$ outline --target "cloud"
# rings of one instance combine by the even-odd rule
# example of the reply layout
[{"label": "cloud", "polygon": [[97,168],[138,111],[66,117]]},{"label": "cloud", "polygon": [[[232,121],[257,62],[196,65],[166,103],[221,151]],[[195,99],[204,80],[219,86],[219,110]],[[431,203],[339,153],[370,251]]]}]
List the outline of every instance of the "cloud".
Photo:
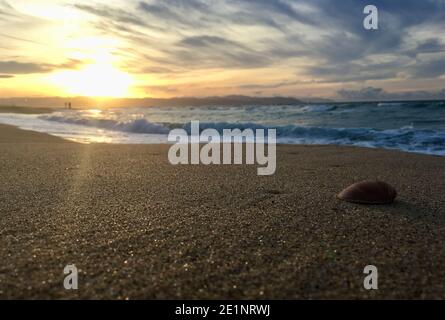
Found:
[{"label": "cloud", "polygon": [[181,44],[192,47],[199,47],[201,48],[217,46],[229,46],[235,48],[240,48],[244,49],[244,47],[238,43],[233,41],[229,40],[216,36],[196,36],[192,37],[189,37],[182,40],[181,39]]},{"label": "cloud", "polygon": [[32,63],[23,63],[15,61],[7,61],[1,62],[0,60],[0,72],[6,74],[24,74],[41,73],[45,73],[51,71],[51,67],[50,69],[47,65],[43,65]]},{"label": "cloud", "polygon": [[424,61],[420,61],[412,67],[410,69],[410,73],[411,77],[416,79],[419,78],[437,78],[445,74],[445,61],[442,57],[430,60]]},{"label": "cloud", "polygon": [[171,51],[175,61],[184,62],[192,66],[210,68],[246,68],[265,67],[271,63],[269,57],[247,47],[242,44],[235,41],[217,36],[213,36],[203,35],[184,38],[178,44],[178,49]]},{"label": "cloud", "polygon": [[89,13],[103,18],[112,19],[113,21],[128,24],[139,26],[147,26],[148,24],[140,17],[125,10],[114,8],[110,6],[103,5],[99,5],[91,6],[93,5],[74,4],[74,7],[78,9]]},{"label": "cloud", "polygon": [[[363,3],[355,0],[344,0],[333,5],[331,0],[316,0],[304,3],[282,0],[229,0],[214,2],[195,0],[186,1],[174,0],[163,1],[140,1],[136,7],[137,11],[174,38],[181,37],[179,41],[165,43],[161,41],[158,46],[167,64],[175,65],[186,63],[193,69],[200,68],[248,68],[265,67],[284,62],[289,59],[302,58],[318,62],[316,66],[310,65],[303,67],[304,74],[321,80],[342,82],[393,79],[404,72],[409,77],[437,77],[441,75],[440,71],[433,72],[435,65],[442,69],[437,60],[445,60],[444,39],[432,37],[428,39],[420,38],[411,32],[413,27],[420,26],[426,30],[444,26],[445,13],[444,6],[440,1],[432,0],[419,1],[409,0],[375,1],[375,5],[380,9],[380,29],[374,33],[363,29]],[[280,33],[266,32],[262,34],[255,34],[250,38],[241,38],[236,34],[246,26],[274,29]],[[392,55],[392,61],[383,60],[367,61],[373,55]],[[434,57],[418,57],[426,53],[438,55]]]},{"label": "cloud", "polygon": [[169,86],[144,86],[139,89],[143,89],[145,93],[149,94],[158,93],[173,93],[175,94],[179,92],[179,90],[177,87]]},{"label": "cloud", "polygon": [[201,26],[218,24],[218,15],[215,10],[217,3],[195,0],[181,1],[183,0],[165,0],[163,1],[157,1],[149,3],[143,1],[139,2],[138,7],[139,11],[145,15],[142,16],[149,16],[160,25],[174,27],[196,28]]},{"label": "cloud", "polygon": [[48,73],[58,69],[76,69],[83,63],[80,61],[71,59],[62,64],[42,64],[25,62],[11,61],[0,61],[0,73],[9,75],[26,74]]},{"label": "cloud", "polygon": [[386,99],[387,94],[382,88],[378,88],[368,87],[358,90],[348,90],[344,89],[340,90],[337,92],[339,96],[345,99],[350,100],[371,100]]},{"label": "cloud", "polygon": [[[419,54],[427,52],[437,54],[437,59],[445,59],[443,41],[437,38],[423,39],[416,35],[414,27],[422,27],[427,34],[434,34],[433,29],[438,27],[443,29],[445,16],[444,5],[439,1],[429,0],[420,2],[411,0],[405,1],[398,0],[392,1],[375,1],[380,13],[380,23],[379,30],[371,32],[364,29],[362,23],[364,15],[358,14],[363,8],[363,2],[348,0],[339,2],[334,6],[329,6],[327,1],[315,0],[318,10],[320,24],[318,28],[325,31],[327,26],[331,26],[332,30],[323,35],[320,39],[307,41],[306,46],[322,63],[315,67],[308,67],[306,71],[309,75],[322,77],[328,80],[337,78],[339,82],[350,81],[361,81],[381,79],[392,79],[402,72],[408,73],[411,78],[422,75],[434,78],[441,74],[428,71],[430,57],[418,57]],[[386,56],[391,56],[391,63],[387,59],[377,60],[369,64],[369,58],[375,56]],[[411,68],[411,64],[417,64],[417,68]]]},{"label": "cloud", "polygon": [[281,0],[276,0],[272,1],[268,0],[242,0],[240,1],[230,1],[231,4],[235,3],[239,3],[242,8],[244,8],[243,12],[244,11],[258,12],[269,13],[270,15],[274,15],[278,18],[286,17],[293,20],[306,24],[315,25],[319,22],[311,16],[302,12],[292,5],[292,2],[285,1]]},{"label": "cloud", "polygon": [[11,75],[4,75],[0,74],[0,79],[5,79],[12,78],[15,76]]},{"label": "cloud", "polygon": [[13,15],[14,8],[6,1],[2,0],[0,2],[0,15],[4,16],[8,16]]},{"label": "cloud", "polygon": [[415,49],[407,53],[411,53],[414,56],[425,53],[438,53],[445,52],[445,45],[437,38],[430,38],[423,41],[421,41]]},{"label": "cloud", "polygon": [[312,84],[319,83],[318,81],[314,80],[309,80],[305,81],[301,80],[296,80],[294,81],[284,81],[271,83],[261,84],[249,84],[239,85],[238,88],[245,89],[256,89],[256,90],[260,89],[267,90],[298,85],[303,84]]},{"label": "cloud", "polygon": [[323,79],[327,82],[351,82],[360,81],[377,80],[388,79],[397,77],[398,72],[408,63],[402,59],[383,63],[373,63],[365,60],[360,63],[353,62],[347,63],[334,63],[326,65],[308,67],[307,69],[309,74],[314,77]]},{"label": "cloud", "polygon": [[[297,86],[313,84],[312,92],[319,86],[320,90],[333,92],[347,83],[358,82],[361,87],[384,87],[386,82],[395,80],[399,83],[430,80],[443,81],[445,73],[445,35],[442,31],[445,27],[445,2],[441,0],[373,0],[379,11],[379,30],[369,32],[363,28],[363,9],[366,3],[355,0],[307,0],[303,1],[283,0],[183,0],[75,1],[61,0],[69,9],[77,11],[82,19],[71,21],[78,24],[82,34],[71,33],[66,37],[105,37],[114,39],[117,47],[111,50],[119,67],[142,78],[146,75],[163,80],[172,77],[186,79],[193,83],[197,74],[217,73],[214,87],[237,88],[251,92],[268,90],[279,93],[304,90]],[[59,68],[77,68],[75,61],[56,65],[45,63],[33,63],[29,61],[44,61],[45,57],[20,57],[16,54],[11,54],[0,65],[0,74],[47,73]],[[42,46],[41,39],[23,31],[30,25],[25,14],[20,23],[0,21],[0,39],[9,47],[8,43],[25,47]],[[13,9],[7,2],[0,0],[0,14],[7,12],[21,13]],[[45,30],[58,26],[61,21],[40,19],[37,23],[45,23]],[[385,93],[367,92],[379,96]],[[55,48],[52,56],[59,54]],[[50,44],[57,49],[58,44]]]},{"label": "cloud", "polygon": [[[103,33],[113,33],[136,46],[142,53],[133,61],[140,66],[140,72],[156,68],[173,69],[186,66],[192,71],[197,69],[234,68],[247,69],[268,67],[298,58],[312,62],[300,67],[299,73],[324,82],[344,82],[394,79],[402,75],[406,77],[437,78],[443,74],[440,61],[445,59],[445,38],[431,31],[443,29],[445,18],[444,3],[436,0],[375,0],[374,4],[380,9],[380,30],[371,32],[363,28],[363,3],[355,0],[337,1],[334,6],[331,0],[296,1],[280,0],[222,0],[217,2],[206,0],[128,1],[125,6],[99,4],[94,2],[87,4],[75,4],[74,8],[95,15],[94,26]],[[415,34],[415,27],[422,27],[423,33]],[[386,55],[385,59],[377,57]],[[148,55],[155,60],[147,59]],[[427,39],[424,34],[430,35]]]},{"label": "cloud", "polygon": [[0,33],[0,37],[1,37],[14,40],[20,41],[22,42],[26,42],[30,43],[45,46],[43,45],[46,45],[41,42],[31,40],[20,37],[13,36],[2,33]]},{"label": "cloud", "polygon": [[349,90],[343,89],[338,91],[337,93],[340,98],[344,100],[358,101],[395,100],[420,100],[441,99],[445,99],[445,89],[438,91],[409,91],[393,93],[385,91],[383,88],[368,87],[357,90]]},{"label": "cloud", "polygon": [[177,72],[179,72],[172,69],[160,67],[155,66],[151,67],[146,67],[142,69],[139,69],[139,72],[143,73],[154,74],[172,74]]}]

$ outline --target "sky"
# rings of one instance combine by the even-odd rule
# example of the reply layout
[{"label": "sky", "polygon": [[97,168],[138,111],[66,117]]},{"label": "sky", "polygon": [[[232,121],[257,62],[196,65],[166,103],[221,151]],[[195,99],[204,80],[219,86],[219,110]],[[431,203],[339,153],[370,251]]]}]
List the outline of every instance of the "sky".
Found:
[{"label": "sky", "polygon": [[[108,0],[69,1],[65,0],[0,0],[0,97],[80,96],[154,97],[234,95],[312,97],[350,100],[387,99],[445,98],[445,0],[304,0]],[[369,4],[375,5],[379,11],[379,30],[365,30],[363,8]]]}]

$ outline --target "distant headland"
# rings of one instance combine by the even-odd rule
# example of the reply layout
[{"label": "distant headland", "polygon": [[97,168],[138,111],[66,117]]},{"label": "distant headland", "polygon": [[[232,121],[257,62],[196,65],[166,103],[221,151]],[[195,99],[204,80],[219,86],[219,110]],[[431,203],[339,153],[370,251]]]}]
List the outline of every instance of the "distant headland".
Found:
[{"label": "distant headland", "polygon": [[36,107],[59,107],[63,106],[67,103],[71,103],[74,108],[111,107],[147,107],[156,106],[160,107],[167,106],[207,106],[205,105],[214,106],[229,106],[244,105],[248,104],[255,105],[288,105],[306,103],[311,103],[334,102],[330,100],[319,98],[300,99],[291,97],[256,97],[237,95],[229,96],[199,97],[180,97],[161,99],[163,98],[103,98],[81,97],[73,97],[69,98],[65,97],[17,98],[8,98],[0,99],[0,105]]}]

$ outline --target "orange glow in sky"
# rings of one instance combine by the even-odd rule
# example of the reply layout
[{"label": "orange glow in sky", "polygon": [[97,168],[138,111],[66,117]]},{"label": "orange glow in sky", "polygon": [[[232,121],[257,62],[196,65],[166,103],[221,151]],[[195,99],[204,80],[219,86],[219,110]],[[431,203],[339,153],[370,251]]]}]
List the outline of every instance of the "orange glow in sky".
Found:
[{"label": "orange glow in sky", "polygon": [[366,99],[365,95],[407,92],[440,91],[445,89],[445,44],[444,21],[438,13],[440,6],[437,1],[427,0],[419,12],[409,12],[390,6],[381,9],[381,28],[371,33],[363,28],[363,3],[347,1],[332,7],[328,1],[291,1],[283,0],[257,1],[199,0],[178,2],[171,0],[0,0],[0,97],[66,96],[127,97],[221,96],[225,95],[278,96],[329,98]]}]

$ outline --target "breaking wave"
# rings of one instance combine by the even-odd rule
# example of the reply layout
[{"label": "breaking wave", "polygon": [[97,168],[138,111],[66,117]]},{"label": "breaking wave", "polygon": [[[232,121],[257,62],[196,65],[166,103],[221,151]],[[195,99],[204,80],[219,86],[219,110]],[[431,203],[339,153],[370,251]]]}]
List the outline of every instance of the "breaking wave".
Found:
[{"label": "breaking wave", "polygon": [[[404,126],[398,129],[391,129],[381,130],[370,128],[337,128],[316,126],[288,125],[270,125],[253,122],[200,122],[200,130],[211,128],[216,129],[221,135],[224,129],[277,129],[278,143],[295,144],[324,144],[347,145],[378,148],[396,149],[405,151],[440,155],[445,156],[445,129],[418,129],[411,125]],[[190,134],[190,123],[152,122],[144,118],[123,120],[83,117],[78,114],[55,114],[42,116],[39,119],[54,122],[65,123],[101,129],[137,134],[168,134],[170,130],[178,128],[186,130]]]}]

